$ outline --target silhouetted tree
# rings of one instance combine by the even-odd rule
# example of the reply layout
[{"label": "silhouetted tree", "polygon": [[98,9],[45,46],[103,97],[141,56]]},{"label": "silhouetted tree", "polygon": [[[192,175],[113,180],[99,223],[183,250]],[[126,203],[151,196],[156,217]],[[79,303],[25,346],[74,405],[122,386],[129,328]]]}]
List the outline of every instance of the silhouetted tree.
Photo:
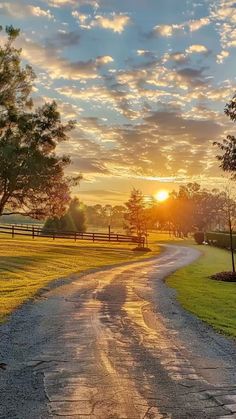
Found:
[{"label": "silhouetted tree", "polygon": [[[226,139],[223,140],[223,142],[214,142],[214,145],[217,145],[223,153],[223,154],[217,156],[218,160],[221,161],[220,166],[224,171],[229,172],[233,175],[234,179],[236,175],[235,173],[236,171],[236,137],[232,135],[228,135]],[[225,110],[225,114],[234,122],[236,121],[236,94],[228,104],[226,104]]]}]

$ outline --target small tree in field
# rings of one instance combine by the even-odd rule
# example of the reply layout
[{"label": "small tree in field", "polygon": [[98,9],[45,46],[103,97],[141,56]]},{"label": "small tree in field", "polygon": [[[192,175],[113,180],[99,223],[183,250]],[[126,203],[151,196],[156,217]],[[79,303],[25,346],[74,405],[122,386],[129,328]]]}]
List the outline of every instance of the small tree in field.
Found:
[{"label": "small tree in field", "polygon": [[125,227],[126,231],[130,234],[136,234],[140,241],[140,247],[141,245],[141,239],[147,236],[147,217],[145,211],[144,197],[141,191],[133,189],[129,200],[125,205],[126,207],[126,211],[124,215],[125,223]]},{"label": "small tree in field", "polygon": [[41,108],[33,109],[33,104],[30,96],[35,76],[31,67],[27,66],[23,67],[21,61],[21,51],[14,47],[14,42],[20,32],[12,27],[6,27],[6,41],[4,45],[0,45],[0,215],[16,214],[29,215],[35,218],[44,218],[52,215],[63,214],[70,200],[70,190],[71,180],[64,177],[64,170],[71,160],[66,156],[57,156],[55,151],[58,144],[67,140],[74,123],[70,122],[63,124],[55,102],[44,104]]},{"label": "small tree in field", "polygon": [[[216,156],[220,162],[220,166],[224,171],[229,173],[232,175],[232,179],[236,180],[236,137],[232,135],[228,135],[226,139],[223,140],[223,142],[214,142],[214,145],[218,146],[222,153],[223,154]],[[233,223],[235,219],[236,212],[235,203],[231,197],[231,195],[227,190],[226,195],[224,211],[225,212],[228,224],[230,237],[230,247],[232,258],[232,267],[234,273],[235,271],[234,251],[233,242]],[[230,102],[226,104],[225,110],[225,114],[234,122],[236,122],[236,96],[235,94]]]},{"label": "small tree in field", "polygon": [[235,227],[236,217],[236,208],[235,197],[231,188],[227,184],[226,191],[222,193],[222,198],[221,215],[224,221],[226,226],[228,227],[229,235],[229,246],[231,254],[232,266],[232,271],[235,273],[234,244],[233,236]]}]

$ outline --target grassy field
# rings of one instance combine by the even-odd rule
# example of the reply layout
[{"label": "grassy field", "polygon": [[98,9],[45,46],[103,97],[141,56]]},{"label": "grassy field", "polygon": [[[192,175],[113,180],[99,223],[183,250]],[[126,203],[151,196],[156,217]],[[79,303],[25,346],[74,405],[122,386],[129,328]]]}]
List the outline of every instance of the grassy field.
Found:
[{"label": "grassy field", "polygon": [[168,285],[176,289],[178,293],[178,299],[182,306],[202,319],[218,330],[228,335],[236,337],[236,283],[229,283],[219,282],[209,279],[210,275],[220,271],[231,270],[231,259],[230,252],[212,247],[208,246],[196,246],[196,248],[201,250],[203,254],[196,262],[178,271],[169,277],[167,281]]},{"label": "grassy field", "polygon": [[82,242],[75,243],[68,240],[57,240],[38,238],[32,241],[32,238],[20,237],[13,239],[6,235],[0,235],[0,323],[9,314],[27,300],[34,297],[38,290],[45,286],[50,282],[59,278],[75,273],[80,273],[95,268],[118,263],[133,261],[153,256],[159,253],[160,249],[156,244],[152,243],[153,253],[132,252],[133,245],[121,244],[117,244]]}]

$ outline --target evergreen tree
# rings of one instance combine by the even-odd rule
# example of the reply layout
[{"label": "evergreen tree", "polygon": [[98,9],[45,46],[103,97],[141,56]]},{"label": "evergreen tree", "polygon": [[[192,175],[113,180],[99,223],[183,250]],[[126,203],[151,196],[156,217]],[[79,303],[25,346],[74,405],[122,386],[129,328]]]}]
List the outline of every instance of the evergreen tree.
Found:
[{"label": "evergreen tree", "polygon": [[125,223],[124,227],[129,234],[136,234],[140,241],[142,238],[147,236],[147,217],[145,211],[144,197],[141,191],[133,189],[129,200],[125,205],[126,207],[126,211],[124,215]]}]

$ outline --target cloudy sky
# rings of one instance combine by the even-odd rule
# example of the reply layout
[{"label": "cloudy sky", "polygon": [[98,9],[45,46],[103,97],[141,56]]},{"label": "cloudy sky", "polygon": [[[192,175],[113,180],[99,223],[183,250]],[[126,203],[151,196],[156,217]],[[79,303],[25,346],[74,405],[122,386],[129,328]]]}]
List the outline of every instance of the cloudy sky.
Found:
[{"label": "cloudy sky", "polygon": [[223,113],[225,104],[233,95],[236,89],[235,67],[236,53],[236,0],[42,0],[35,1],[13,0],[0,3],[1,25],[11,24],[22,29],[20,43],[24,60],[32,65],[38,77],[35,87],[35,102],[40,104],[44,100],[57,99],[63,118],[78,120],[70,141],[62,149],[72,157],[71,173],[82,172],[84,177],[79,192],[84,202],[122,202],[133,186],[142,189],[145,194],[152,194],[162,188],[172,189],[182,182],[196,180],[205,185],[216,186],[220,181],[221,174],[215,156],[218,152],[212,145],[213,140],[222,138],[233,128]]}]

